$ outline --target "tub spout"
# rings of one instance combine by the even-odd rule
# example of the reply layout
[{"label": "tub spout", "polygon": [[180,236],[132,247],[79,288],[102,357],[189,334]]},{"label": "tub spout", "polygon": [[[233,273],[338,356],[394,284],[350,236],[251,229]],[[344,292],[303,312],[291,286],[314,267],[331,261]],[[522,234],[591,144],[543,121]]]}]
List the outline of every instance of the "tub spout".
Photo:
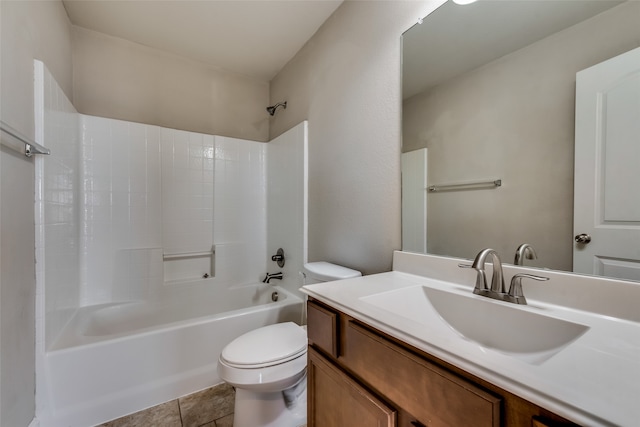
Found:
[{"label": "tub spout", "polygon": [[281,272],[277,272],[279,273],[272,273],[274,274],[268,273],[266,273],[266,275],[262,282],[265,283],[270,283],[271,280],[274,279],[282,280],[283,278],[283,273]]}]

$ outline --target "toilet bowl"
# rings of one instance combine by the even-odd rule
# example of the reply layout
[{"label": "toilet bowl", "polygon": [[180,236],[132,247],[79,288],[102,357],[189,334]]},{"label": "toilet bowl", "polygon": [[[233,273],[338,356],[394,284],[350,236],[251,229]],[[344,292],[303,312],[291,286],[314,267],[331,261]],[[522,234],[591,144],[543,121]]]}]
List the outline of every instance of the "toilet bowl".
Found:
[{"label": "toilet bowl", "polygon": [[[306,327],[290,322],[285,322],[258,328],[236,338],[223,349],[218,361],[218,373],[223,380],[236,388],[234,416],[234,427],[298,427],[306,425],[306,387],[307,341]],[[361,276],[361,272],[325,262],[317,262],[304,265],[305,284],[356,277]]]}]

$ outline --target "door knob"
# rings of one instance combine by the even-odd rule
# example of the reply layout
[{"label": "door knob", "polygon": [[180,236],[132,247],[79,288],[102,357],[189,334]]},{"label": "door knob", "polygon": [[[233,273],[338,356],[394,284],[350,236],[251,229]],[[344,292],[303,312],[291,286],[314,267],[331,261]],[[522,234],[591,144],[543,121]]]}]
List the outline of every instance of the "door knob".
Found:
[{"label": "door knob", "polygon": [[576,235],[574,239],[576,243],[584,244],[588,244],[591,240],[591,236],[587,234],[583,233],[582,234]]}]

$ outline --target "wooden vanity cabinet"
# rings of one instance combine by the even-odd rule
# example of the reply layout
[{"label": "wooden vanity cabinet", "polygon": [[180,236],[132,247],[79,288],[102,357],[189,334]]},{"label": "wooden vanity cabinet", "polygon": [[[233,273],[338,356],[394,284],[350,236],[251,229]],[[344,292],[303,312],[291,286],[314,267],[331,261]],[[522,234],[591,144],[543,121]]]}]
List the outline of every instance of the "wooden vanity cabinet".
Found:
[{"label": "wooden vanity cabinet", "polygon": [[413,427],[567,427],[576,425],[527,401],[369,326],[312,298],[308,302],[309,367],[308,372],[308,427],[351,427],[390,426]]}]

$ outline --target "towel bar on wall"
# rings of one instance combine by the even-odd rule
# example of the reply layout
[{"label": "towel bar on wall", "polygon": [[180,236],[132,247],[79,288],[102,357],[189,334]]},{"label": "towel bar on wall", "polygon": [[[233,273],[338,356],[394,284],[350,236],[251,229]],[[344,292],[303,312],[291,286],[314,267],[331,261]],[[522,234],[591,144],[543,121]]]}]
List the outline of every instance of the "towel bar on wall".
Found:
[{"label": "towel bar on wall", "polygon": [[[5,122],[0,120],[0,130],[2,134],[1,140],[3,145],[23,153],[26,157],[30,157],[36,154],[50,155],[51,153],[49,149],[33,141],[29,138],[23,135]],[[24,145],[24,151],[16,149],[15,141]],[[9,143],[5,139],[9,139],[13,143]]]},{"label": "towel bar on wall", "polygon": [[501,179],[495,179],[493,180],[479,181],[475,181],[455,183],[434,185],[427,187],[429,192],[433,192],[453,190],[478,189],[488,187],[499,187],[503,184]]}]

